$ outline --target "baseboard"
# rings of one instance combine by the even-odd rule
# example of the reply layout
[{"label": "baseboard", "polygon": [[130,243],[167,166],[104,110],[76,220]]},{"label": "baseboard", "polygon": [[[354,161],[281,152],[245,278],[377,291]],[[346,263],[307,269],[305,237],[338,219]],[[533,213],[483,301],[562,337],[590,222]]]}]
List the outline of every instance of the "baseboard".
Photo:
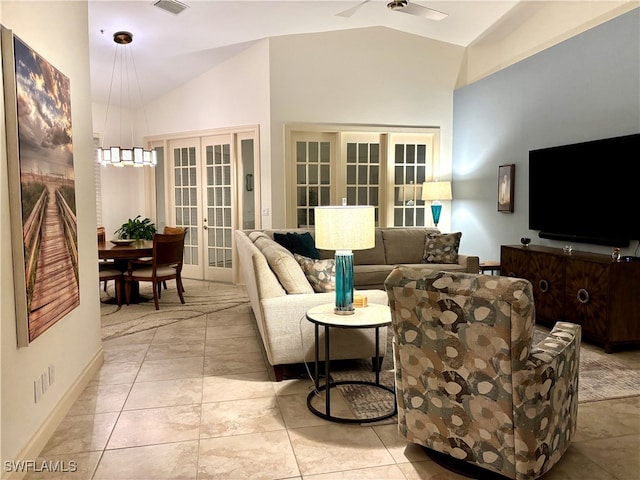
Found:
[{"label": "baseboard", "polygon": [[[74,403],[82,393],[88,384],[102,366],[104,362],[104,352],[102,346],[68,390],[63,396],[19,454],[15,461],[20,461],[35,460],[62,421],[66,416]],[[20,480],[25,476],[27,472],[4,472],[7,474],[2,476],[2,480]]]}]

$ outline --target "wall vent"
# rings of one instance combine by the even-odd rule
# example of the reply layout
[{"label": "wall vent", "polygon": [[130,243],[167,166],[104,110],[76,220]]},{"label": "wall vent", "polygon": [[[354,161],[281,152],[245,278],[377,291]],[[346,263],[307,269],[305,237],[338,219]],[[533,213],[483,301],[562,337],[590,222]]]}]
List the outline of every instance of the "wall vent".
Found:
[{"label": "wall vent", "polygon": [[172,13],[177,15],[186,9],[189,6],[176,0],[159,0],[155,2],[154,1],[153,5],[168,12]]}]

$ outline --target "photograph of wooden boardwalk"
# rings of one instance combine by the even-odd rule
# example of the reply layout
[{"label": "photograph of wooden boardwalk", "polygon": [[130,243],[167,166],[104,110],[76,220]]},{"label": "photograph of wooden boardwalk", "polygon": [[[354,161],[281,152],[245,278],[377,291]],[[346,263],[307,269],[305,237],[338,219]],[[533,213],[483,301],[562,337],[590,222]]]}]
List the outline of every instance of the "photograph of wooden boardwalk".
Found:
[{"label": "photograph of wooden boardwalk", "polygon": [[[79,305],[78,255],[75,186],[71,121],[70,80],[15,36],[14,43],[18,154],[20,193],[18,210],[12,203],[12,229],[21,223],[24,255],[24,286],[26,297],[26,315],[27,329],[19,327],[17,332],[28,331],[27,345]],[[21,220],[14,223],[14,217]]]}]

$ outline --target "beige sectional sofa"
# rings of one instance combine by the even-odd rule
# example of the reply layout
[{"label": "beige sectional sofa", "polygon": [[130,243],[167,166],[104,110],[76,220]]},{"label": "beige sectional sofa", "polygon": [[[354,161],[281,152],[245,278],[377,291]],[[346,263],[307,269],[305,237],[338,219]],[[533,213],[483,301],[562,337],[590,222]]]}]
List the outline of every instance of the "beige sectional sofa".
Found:
[{"label": "beige sectional sofa", "polygon": [[[292,253],[273,240],[274,233],[310,233],[313,237],[313,230],[291,229],[248,231],[235,230],[235,239],[241,270],[241,281],[245,286],[269,363],[273,367],[276,380],[283,379],[285,365],[312,362],[314,357],[314,327],[306,318],[306,311],[314,306],[335,302],[335,292],[316,293]],[[367,303],[388,304],[388,298],[384,288],[384,281],[393,268],[399,264],[407,265],[418,264],[426,266],[422,263],[426,234],[439,231],[431,228],[376,228],[374,249],[354,251],[354,286],[358,293],[367,297]],[[375,355],[374,329],[333,329],[331,339],[331,360],[367,358]],[[435,269],[479,273],[479,257],[459,254],[457,263],[438,264],[430,263],[429,267]],[[333,259],[334,251],[318,250],[321,259]],[[380,343],[385,346],[387,333],[385,328],[380,331]],[[324,357],[322,349],[320,355]]]}]

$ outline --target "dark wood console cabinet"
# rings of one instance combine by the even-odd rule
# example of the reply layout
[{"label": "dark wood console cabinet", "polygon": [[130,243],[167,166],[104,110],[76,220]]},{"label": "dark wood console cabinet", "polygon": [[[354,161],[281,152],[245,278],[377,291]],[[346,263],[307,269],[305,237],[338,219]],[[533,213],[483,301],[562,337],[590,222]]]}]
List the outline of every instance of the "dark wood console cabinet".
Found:
[{"label": "dark wood console cabinet", "polygon": [[559,248],[536,246],[503,246],[501,248],[501,275],[524,278],[532,282],[536,312],[536,322],[551,327],[559,320],[580,324],[583,331],[583,339],[602,346],[607,353],[622,349],[640,346],[640,261],[613,261],[609,255],[574,251],[568,255]]}]

